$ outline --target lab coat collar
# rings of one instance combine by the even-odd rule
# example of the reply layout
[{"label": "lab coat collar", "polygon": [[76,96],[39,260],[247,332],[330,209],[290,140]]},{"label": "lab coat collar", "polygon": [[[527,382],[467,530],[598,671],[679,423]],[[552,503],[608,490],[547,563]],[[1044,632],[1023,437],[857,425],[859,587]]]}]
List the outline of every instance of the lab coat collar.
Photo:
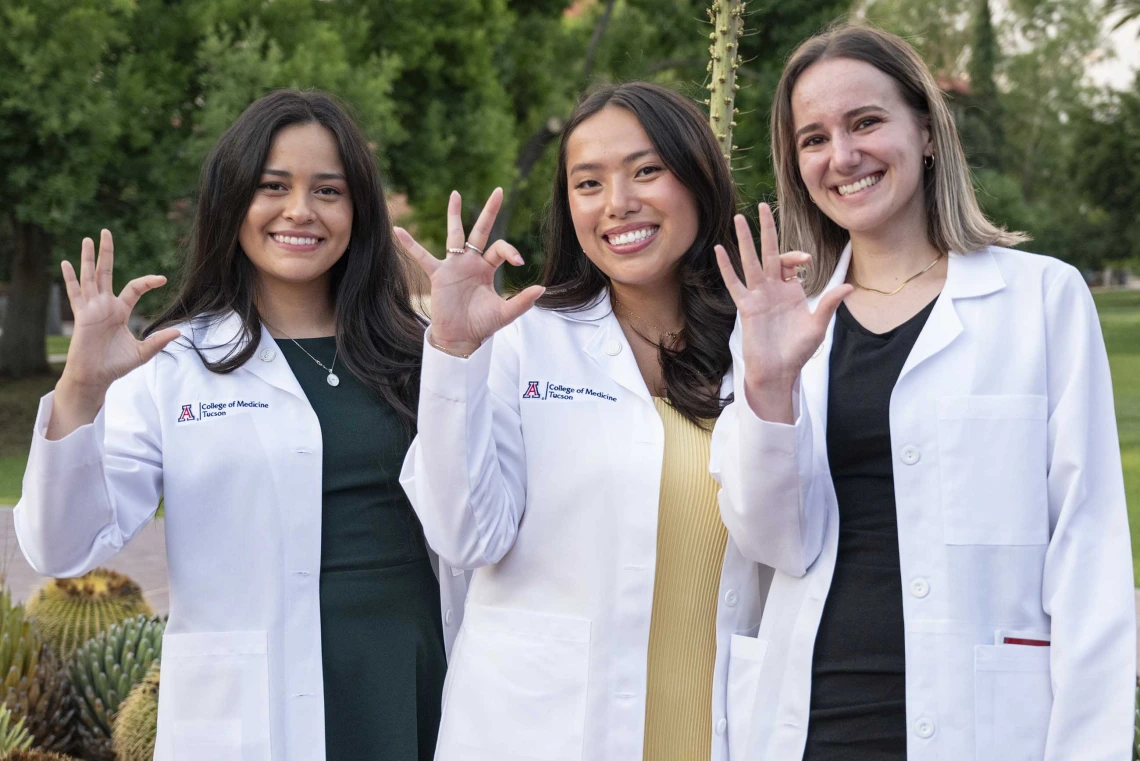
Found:
[{"label": "lab coat collar", "polygon": [[[247,339],[243,334],[243,324],[239,315],[233,311],[213,318],[200,318],[192,323],[193,340],[204,359],[210,362],[218,362],[242,350]],[[250,358],[239,370],[249,371],[262,380],[301,399],[307,399],[278,346],[263,323],[258,347]]]}]

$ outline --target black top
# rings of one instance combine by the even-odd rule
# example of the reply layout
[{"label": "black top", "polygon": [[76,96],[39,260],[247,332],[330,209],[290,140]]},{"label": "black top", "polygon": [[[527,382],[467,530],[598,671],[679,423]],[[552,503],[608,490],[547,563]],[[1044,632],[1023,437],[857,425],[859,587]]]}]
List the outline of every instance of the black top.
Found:
[{"label": "black top", "polygon": [[813,659],[810,717],[804,761],[906,761],[905,654],[901,579],[889,420],[889,402],[895,383],[933,307],[933,301],[911,319],[887,333],[875,334],[861,326],[842,303],[837,311],[831,352],[827,423],[827,451],[840,514],[838,548],[834,574],[816,638]]},{"label": "black top", "polygon": [[[320,600],[326,754],[329,761],[431,761],[435,746],[446,663],[441,621],[439,586],[434,574],[421,527],[397,478],[412,437],[391,407],[375,398],[339,361],[333,366],[340,381],[338,387],[328,385],[328,372],[290,340],[277,342],[318,418],[323,445]],[[304,349],[327,366],[333,364],[335,338],[300,339]]]}]

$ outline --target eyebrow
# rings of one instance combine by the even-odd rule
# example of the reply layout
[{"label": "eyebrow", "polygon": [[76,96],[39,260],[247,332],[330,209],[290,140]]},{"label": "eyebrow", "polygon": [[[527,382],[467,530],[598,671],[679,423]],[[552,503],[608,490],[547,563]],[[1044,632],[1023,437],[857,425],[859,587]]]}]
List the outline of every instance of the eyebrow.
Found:
[{"label": "eyebrow", "polygon": [[[630,154],[623,159],[621,163],[627,165],[645,157],[657,153],[652,149],[644,149]],[[597,163],[580,163],[573,166],[568,174],[572,175],[578,172],[587,171],[597,171],[602,169],[602,165]]]},{"label": "eyebrow", "polygon": [[[321,180],[337,180],[346,181],[345,177],[342,173],[319,173],[314,175],[314,179]],[[270,175],[291,178],[292,174],[286,170],[268,169],[264,169],[262,175]]]},{"label": "eyebrow", "polygon": [[[844,119],[850,119],[869,112],[875,111],[882,112],[887,110],[877,105],[866,105],[850,110],[844,114]],[[795,132],[794,137],[797,140],[805,133],[813,131],[822,128],[822,123],[816,122],[811,124],[806,125]]]}]

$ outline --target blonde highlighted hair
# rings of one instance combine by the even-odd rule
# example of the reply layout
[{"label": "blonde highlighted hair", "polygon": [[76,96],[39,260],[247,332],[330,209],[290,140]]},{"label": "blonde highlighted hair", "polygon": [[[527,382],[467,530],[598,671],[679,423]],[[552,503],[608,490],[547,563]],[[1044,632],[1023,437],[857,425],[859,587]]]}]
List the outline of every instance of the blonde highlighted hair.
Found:
[{"label": "blonde highlighted hair", "polygon": [[934,152],[934,166],[924,170],[923,182],[929,242],[943,252],[969,253],[992,245],[1011,246],[1028,240],[1027,234],[1009,232],[993,224],[982,212],[977,202],[971,176],[953,118],[942,93],[925,63],[910,45],[897,36],[868,26],[843,24],[801,43],[787,61],[776,91],[771,116],[772,155],[777,185],[782,250],[802,250],[813,254],[813,262],[806,274],[804,288],[810,296],[819,293],[826,286],[848,241],[848,232],[827,217],[811,200],[799,172],[791,99],[794,88],[802,73],[819,61],[843,58],[866,62],[893,79],[922,126],[930,131]]}]

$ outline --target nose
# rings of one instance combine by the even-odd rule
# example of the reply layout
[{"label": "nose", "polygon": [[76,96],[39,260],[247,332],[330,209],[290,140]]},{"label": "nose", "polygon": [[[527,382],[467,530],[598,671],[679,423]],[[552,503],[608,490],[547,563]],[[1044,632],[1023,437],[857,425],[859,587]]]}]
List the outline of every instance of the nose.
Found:
[{"label": "nose", "polygon": [[857,167],[861,160],[861,153],[855,143],[854,139],[844,133],[834,136],[831,142],[832,149],[831,162],[833,167],[840,172],[847,172]]},{"label": "nose", "polygon": [[606,195],[606,215],[613,218],[621,218],[639,211],[641,205],[634,185],[623,178],[619,178],[608,183]]},{"label": "nose", "polygon": [[307,191],[298,188],[288,195],[285,207],[281,216],[299,225],[313,221],[314,217],[310,197]]}]

